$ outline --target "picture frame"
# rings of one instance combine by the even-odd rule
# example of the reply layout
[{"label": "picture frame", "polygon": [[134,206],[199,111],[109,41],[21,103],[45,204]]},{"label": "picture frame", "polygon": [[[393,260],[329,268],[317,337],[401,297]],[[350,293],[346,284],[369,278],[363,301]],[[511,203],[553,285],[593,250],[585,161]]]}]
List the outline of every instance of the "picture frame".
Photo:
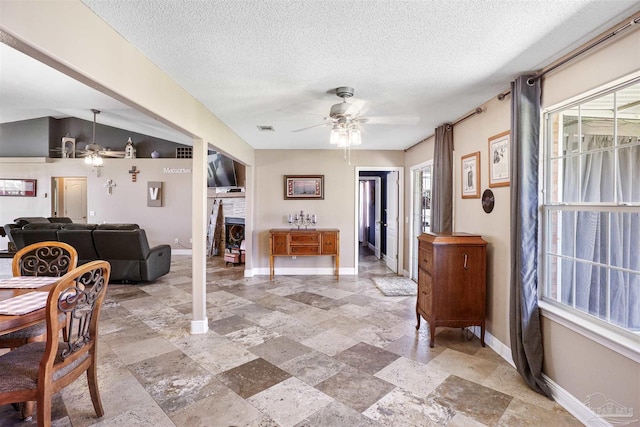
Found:
[{"label": "picture frame", "polygon": [[489,188],[508,186],[510,185],[510,131],[506,131],[493,136],[488,139],[489,157]]},{"label": "picture frame", "polygon": [[461,157],[461,182],[462,198],[480,198],[480,153],[479,151]]},{"label": "picture frame", "polygon": [[301,199],[316,200],[320,200],[324,199],[324,175],[284,175],[284,200],[297,200]]},{"label": "picture frame", "polygon": [[4,179],[0,178],[0,196],[27,197],[36,197],[37,191],[37,179]]}]

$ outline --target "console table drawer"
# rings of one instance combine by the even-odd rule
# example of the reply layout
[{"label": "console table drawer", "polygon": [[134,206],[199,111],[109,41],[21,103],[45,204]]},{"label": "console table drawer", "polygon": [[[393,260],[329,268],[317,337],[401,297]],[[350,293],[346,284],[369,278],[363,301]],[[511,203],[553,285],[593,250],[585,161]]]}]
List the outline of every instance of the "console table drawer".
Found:
[{"label": "console table drawer", "polygon": [[291,255],[318,255],[320,254],[319,247],[317,246],[295,246],[291,245],[290,250]]},{"label": "console table drawer", "polygon": [[319,244],[319,233],[297,233],[290,235],[290,241],[292,245],[299,244]]}]

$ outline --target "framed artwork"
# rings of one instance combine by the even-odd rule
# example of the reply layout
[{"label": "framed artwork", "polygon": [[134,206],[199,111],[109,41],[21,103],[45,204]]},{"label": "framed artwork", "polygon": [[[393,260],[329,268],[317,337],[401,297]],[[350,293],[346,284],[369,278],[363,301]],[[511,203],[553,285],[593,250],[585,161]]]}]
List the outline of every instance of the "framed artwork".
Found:
[{"label": "framed artwork", "polygon": [[480,183],[479,179],[480,173],[480,151],[463,156],[461,159],[461,176],[462,198],[480,198]]},{"label": "framed artwork", "polygon": [[493,187],[510,186],[510,132],[506,131],[491,137],[488,139],[489,153],[489,187]]},{"label": "framed artwork", "polygon": [[0,179],[0,196],[7,196],[30,197],[36,197],[36,186],[37,180],[33,179]]},{"label": "framed artwork", "polygon": [[284,199],[324,199],[324,175],[284,175]]}]

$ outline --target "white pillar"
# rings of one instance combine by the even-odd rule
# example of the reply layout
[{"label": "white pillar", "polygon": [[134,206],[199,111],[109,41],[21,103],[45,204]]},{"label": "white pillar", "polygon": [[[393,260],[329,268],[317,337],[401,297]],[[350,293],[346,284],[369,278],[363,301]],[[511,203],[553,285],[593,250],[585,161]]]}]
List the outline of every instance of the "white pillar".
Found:
[{"label": "white pillar", "polygon": [[207,162],[208,145],[205,141],[197,139],[193,141],[192,178],[192,281],[192,308],[193,318],[191,324],[191,334],[205,334],[208,330],[208,320],[206,314],[206,266],[207,198],[206,170]]}]

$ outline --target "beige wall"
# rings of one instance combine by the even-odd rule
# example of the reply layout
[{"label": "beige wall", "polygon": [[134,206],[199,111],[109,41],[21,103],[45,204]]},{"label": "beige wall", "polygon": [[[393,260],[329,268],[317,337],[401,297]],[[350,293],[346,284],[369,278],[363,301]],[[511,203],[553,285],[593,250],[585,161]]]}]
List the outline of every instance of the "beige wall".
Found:
[{"label": "beige wall", "polygon": [[[137,223],[145,230],[150,245],[169,244],[175,249],[190,248],[191,228],[191,173],[164,173],[164,168],[181,169],[191,169],[191,159],[105,159],[100,178],[80,159],[51,159],[46,163],[7,163],[0,159],[0,167],[3,175],[14,178],[37,179],[37,197],[2,197],[0,204],[0,221],[2,225],[12,222],[17,216],[51,216],[51,177],[87,177],[87,211],[94,211],[96,215],[87,217],[89,223]],[[163,181],[163,207],[147,207],[147,185],[149,181]],[[134,164],[140,172],[137,177],[137,182],[133,182],[129,171]],[[116,184],[110,196],[104,186],[109,178]],[[175,238],[179,239],[180,244],[173,243]],[[2,245],[6,248],[6,238]]]},{"label": "beige wall", "polygon": [[[254,267],[263,271],[269,267],[268,230],[272,228],[288,228],[287,215],[301,210],[318,215],[319,221],[318,228],[340,228],[340,257],[341,269],[353,269],[355,264],[355,255],[357,236],[354,223],[356,194],[356,167],[402,167],[404,162],[404,153],[400,151],[374,151],[354,150],[351,154],[351,166],[344,159],[344,151],[336,148],[325,150],[256,150],[255,226],[252,231],[255,245]],[[325,193],[324,200],[283,200],[284,187],[282,175],[316,175],[324,175]],[[299,257],[295,260],[283,257],[276,260],[276,268],[294,269],[298,268],[327,269],[332,266],[331,257]]]},{"label": "beige wall", "polygon": [[461,199],[461,157],[479,151],[480,155],[480,196],[489,186],[488,138],[500,133],[510,130],[510,98],[500,101],[494,98],[485,104],[486,110],[481,114],[475,115],[454,126],[454,183],[453,187],[454,197],[454,231],[480,234],[488,242],[487,251],[487,331],[502,343],[509,346],[508,314],[509,310],[510,256],[510,187],[501,187],[491,188],[495,198],[494,210],[488,214],[483,211],[481,198]]}]

